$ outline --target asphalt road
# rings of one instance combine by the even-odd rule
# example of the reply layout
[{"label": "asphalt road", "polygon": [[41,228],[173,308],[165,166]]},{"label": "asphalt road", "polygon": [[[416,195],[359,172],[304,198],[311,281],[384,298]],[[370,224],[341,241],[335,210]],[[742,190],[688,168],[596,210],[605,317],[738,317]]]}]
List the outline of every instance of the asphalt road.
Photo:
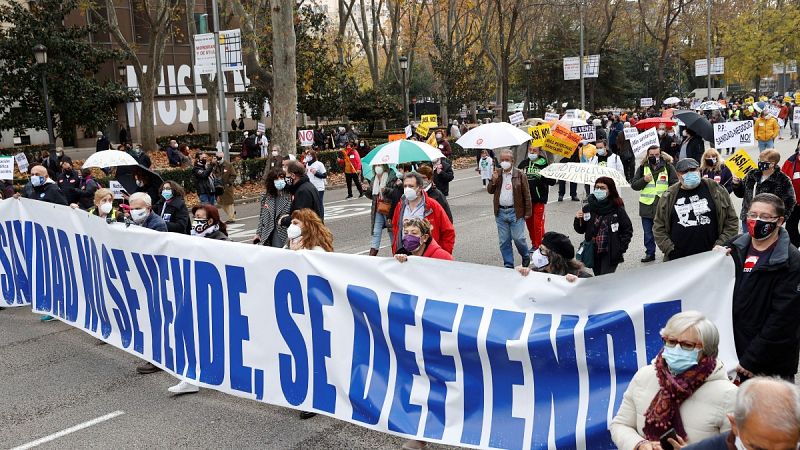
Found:
[{"label": "asphalt road", "polygon": [[[176,381],[167,374],[139,375],[134,371],[139,359],[107,345],[98,345],[95,339],[60,322],[40,323],[37,316],[21,308],[0,311],[0,449],[37,444],[42,448],[258,448],[303,449],[315,448],[396,449],[403,443],[402,439],[321,416],[300,422],[295,411],[236,398],[210,390],[203,390],[200,394],[176,397],[165,390]],[[454,256],[457,260],[497,266],[502,265],[489,196],[473,170],[458,170],[449,198],[457,232]],[[366,254],[370,248],[369,201],[365,199],[344,200],[345,190],[337,189],[326,193],[327,224],[334,234],[336,252]],[[572,229],[572,220],[581,203],[571,201],[557,202],[555,186],[546,210],[546,228],[569,234],[575,244],[582,239]],[[621,270],[637,267],[644,254],[636,193],[626,187],[622,193],[634,225],[635,235]],[[249,242],[256,228],[258,204],[238,205],[239,221],[231,226],[231,239]],[[796,141],[778,140],[778,148],[785,158],[793,151]],[[383,248],[380,255],[389,255],[388,249]],[[737,209],[741,202],[734,198]],[[388,245],[385,235],[383,245]]]}]

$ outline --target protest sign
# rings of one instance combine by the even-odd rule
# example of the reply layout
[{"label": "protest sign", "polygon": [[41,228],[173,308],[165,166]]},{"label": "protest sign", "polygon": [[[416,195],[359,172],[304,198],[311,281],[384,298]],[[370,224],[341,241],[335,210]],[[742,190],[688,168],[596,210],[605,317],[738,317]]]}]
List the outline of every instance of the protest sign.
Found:
[{"label": "protest sign", "polygon": [[634,127],[630,127],[626,128],[623,128],[623,132],[626,139],[629,140],[633,139],[635,137],[639,134],[638,130]]},{"label": "protest sign", "polygon": [[411,137],[413,133],[413,130],[411,125],[407,125],[404,129],[405,134],[406,138]]},{"label": "protest sign", "polygon": [[751,146],[755,145],[753,121],[749,120],[744,121],[724,122],[714,124],[714,132],[715,148],[732,148],[740,146]]},{"label": "protest sign", "polygon": [[643,107],[649,107],[654,105],[654,101],[653,98],[641,98],[640,101],[640,106]]},{"label": "protest sign", "polygon": [[586,125],[584,126],[579,126],[571,127],[571,131],[575,133],[580,135],[582,139],[581,141],[582,143],[595,142],[596,140],[596,127],[592,125]]},{"label": "protest sign", "polygon": [[797,104],[795,105],[800,104],[800,93],[795,93],[794,98],[794,103]]},{"label": "protest sign", "polygon": [[546,112],[544,118],[544,120],[550,122],[548,121],[558,120],[560,116],[558,115],[560,114],[550,112]]},{"label": "protest sign", "polygon": [[563,277],[533,272],[527,278],[507,269],[411,256],[406,264],[387,258],[253,246],[107,223],[97,217],[59,206],[24,199],[0,203],[0,250],[3,306],[24,306],[39,314],[47,314],[104,342],[154,364],[176,378],[241,398],[321,414],[381,432],[450,445],[486,448],[544,448],[556,441],[560,448],[613,449],[608,427],[635,372],[653,359],[664,346],[658,332],[672,315],[683,310],[700,310],[720,331],[718,358],[728,368],[737,366],[731,315],[735,265],[723,252],[708,252],[674,261],[569,283]]},{"label": "protest sign", "polygon": [[522,112],[518,112],[509,116],[509,122],[513,125],[517,125],[521,123],[525,120]]},{"label": "protest sign", "polygon": [[700,100],[694,100],[691,102],[690,109],[693,110],[699,110],[702,103]]},{"label": "protest sign", "polygon": [[429,114],[427,115],[422,115],[421,118],[421,124],[425,124],[429,129],[438,127],[438,118],[436,114]]},{"label": "protest sign", "polygon": [[581,136],[573,132],[562,125],[556,125],[545,139],[543,149],[551,153],[567,158],[572,156],[581,140]]},{"label": "protest sign", "polygon": [[576,111],[575,109],[569,109],[571,110],[566,110],[564,116],[563,114],[562,119],[575,119],[577,118]]},{"label": "protest sign", "polygon": [[109,187],[113,194],[115,199],[120,200],[124,198],[123,193],[127,194],[127,192],[122,185],[122,184],[115,180],[109,180]]},{"label": "protest sign", "polygon": [[793,112],[793,121],[796,125],[799,124],[800,124],[800,107],[796,107]]},{"label": "protest sign", "polygon": [[18,153],[13,157],[16,161],[18,168],[21,173],[27,173],[27,172],[29,168],[29,163],[27,158],[25,154],[23,153]]},{"label": "protest sign", "polygon": [[544,145],[546,137],[550,134],[550,126],[546,124],[543,125],[528,127],[528,133],[531,135],[532,139],[529,146],[536,147],[541,147]]},{"label": "protest sign", "polygon": [[13,180],[14,170],[14,158],[10,156],[2,156],[0,159],[0,180]]},{"label": "protest sign", "polygon": [[264,123],[259,122],[257,125],[257,132],[260,133],[264,133],[266,129],[266,127]]},{"label": "protest sign", "polygon": [[300,145],[304,147],[308,146],[312,146],[314,143],[314,135],[313,130],[299,130],[298,132],[300,143]]},{"label": "protest sign", "polygon": [[416,128],[415,132],[420,136],[423,138],[427,137],[430,131],[428,126],[424,123],[420,123]]},{"label": "protest sign", "polygon": [[637,157],[641,156],[647,149],[653,146],[659,146],[659,141],[657,132],[655,128],[649,128],[629,140],[631,145],[632,150]]},{"label": "protest sign", "polygon": [[780,75],[784,74],[797,73],[797,65],[796,60],[788,60],[787,64],[779,63],[772,63],[772,71],[774,75]]},{"label": "protest sign", "polygon": [[750,170],[757,168],[757,165],[744,149],[739,149],[725,161],[725,165],[729,168],[733,176],[743,179]]},{"label": "protest sign", "polygon": [[406,138],[406,134],[404,133],[401,133],[397,134],[392,134],[388,135],[388,141],[391,142],[399,140],[402,140]]}]

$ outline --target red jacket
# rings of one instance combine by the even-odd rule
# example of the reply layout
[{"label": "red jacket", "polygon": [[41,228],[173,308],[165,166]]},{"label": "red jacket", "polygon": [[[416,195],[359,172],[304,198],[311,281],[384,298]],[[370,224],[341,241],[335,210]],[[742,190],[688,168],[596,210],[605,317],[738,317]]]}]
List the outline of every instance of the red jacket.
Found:
[{"label": "red jacket", "polygon": [[425,251],[422,256],[435,259],[447,260],[452,261],[453,257],[450,253],[441,248],[441,246],[437,243],[435,239],[431,238]]},{"label": "red jacket", "polygon": [[[425,205],[424,218],[428,220],[432,225],[431,237],[440,245],[442,249],[448,253],[452,254],[456,237],[455,230],[444,210],[437,202],[429,197],[425,191],[422,191],[423,198]],[[394,215],[392,221],[392,227],[394,238],[392,245],[393,255],[401,245],[402,236],[399,232],[402,225],[403,210],[406,206],[403,198],[401,199],[394,211]]]},{"label": "red jacket", "polygon": [[798,160],[798,153],[795,153],[787,159],[784,163],[782,167],[782,172],[789,177],[792,183],[795,193],[795,198],[800,198],[800,160]]},{"label": "red jacket", "polygon": [[357,151],[351,147],[347,147],[345,150],[342,150],[343,157],[338,159],[338,163],[344,167],[345,173],[353,173],[360,172],[362,169],[361,159]]}]

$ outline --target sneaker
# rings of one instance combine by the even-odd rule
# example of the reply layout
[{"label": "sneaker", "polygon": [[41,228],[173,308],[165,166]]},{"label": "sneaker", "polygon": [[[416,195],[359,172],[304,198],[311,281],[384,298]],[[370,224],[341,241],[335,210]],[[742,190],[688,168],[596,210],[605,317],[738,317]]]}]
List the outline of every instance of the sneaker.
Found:
[{"label": "sneaker", "polygon": [[168,389],[169,392],[175,394],[184,394],[195,393],[199,392],[199,387],[195,385],[185,381],[181,381],[176,385],[169,388]]},{"label": "sneaker", "polygon": [[302,420],[306,420],[314,417],[318,414],[316,413],[304,411],[301,411],[299,415],[299,418]]},{"label": "sneaker", "polygon": [[558,202],[563,202],[563,196],[559,196],[558,198]]},{"label": "sneaker", "polygon": [[421,450],[426,448],[427,447],[427,443],[423,441],[415,440],[408,440],[400,447],[404,450]]},{"label": "sneaker", "polygon": [[641,263],[646,263],[650,262],[655,261],[655,255],[647,255],[639,261],[643,262]]},{"label": "sneaker", "polygon": [[56,320],[53,316],[49,315],[45,315],[40,318],[40,322],[48,322]]},{"label": "sneaker", "polygon": [[137,373],[142,374],[148,374],[155,373],[162,370],[160,368],[149,362],[145,362],[145,363],[141,365],[136,368]]}]

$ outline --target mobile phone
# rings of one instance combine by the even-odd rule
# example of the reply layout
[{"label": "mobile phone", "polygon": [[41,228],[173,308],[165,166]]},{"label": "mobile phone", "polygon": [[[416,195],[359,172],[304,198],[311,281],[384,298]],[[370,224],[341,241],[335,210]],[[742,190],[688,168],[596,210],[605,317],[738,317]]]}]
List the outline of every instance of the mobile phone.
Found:
[{"label": "mobile phone", "polygon": [[677,434],[674,428],[672,428],[662,435],[659,440],[663,450],[674,450],[673,445],[667,440],[671,438],[676,440]]}]

